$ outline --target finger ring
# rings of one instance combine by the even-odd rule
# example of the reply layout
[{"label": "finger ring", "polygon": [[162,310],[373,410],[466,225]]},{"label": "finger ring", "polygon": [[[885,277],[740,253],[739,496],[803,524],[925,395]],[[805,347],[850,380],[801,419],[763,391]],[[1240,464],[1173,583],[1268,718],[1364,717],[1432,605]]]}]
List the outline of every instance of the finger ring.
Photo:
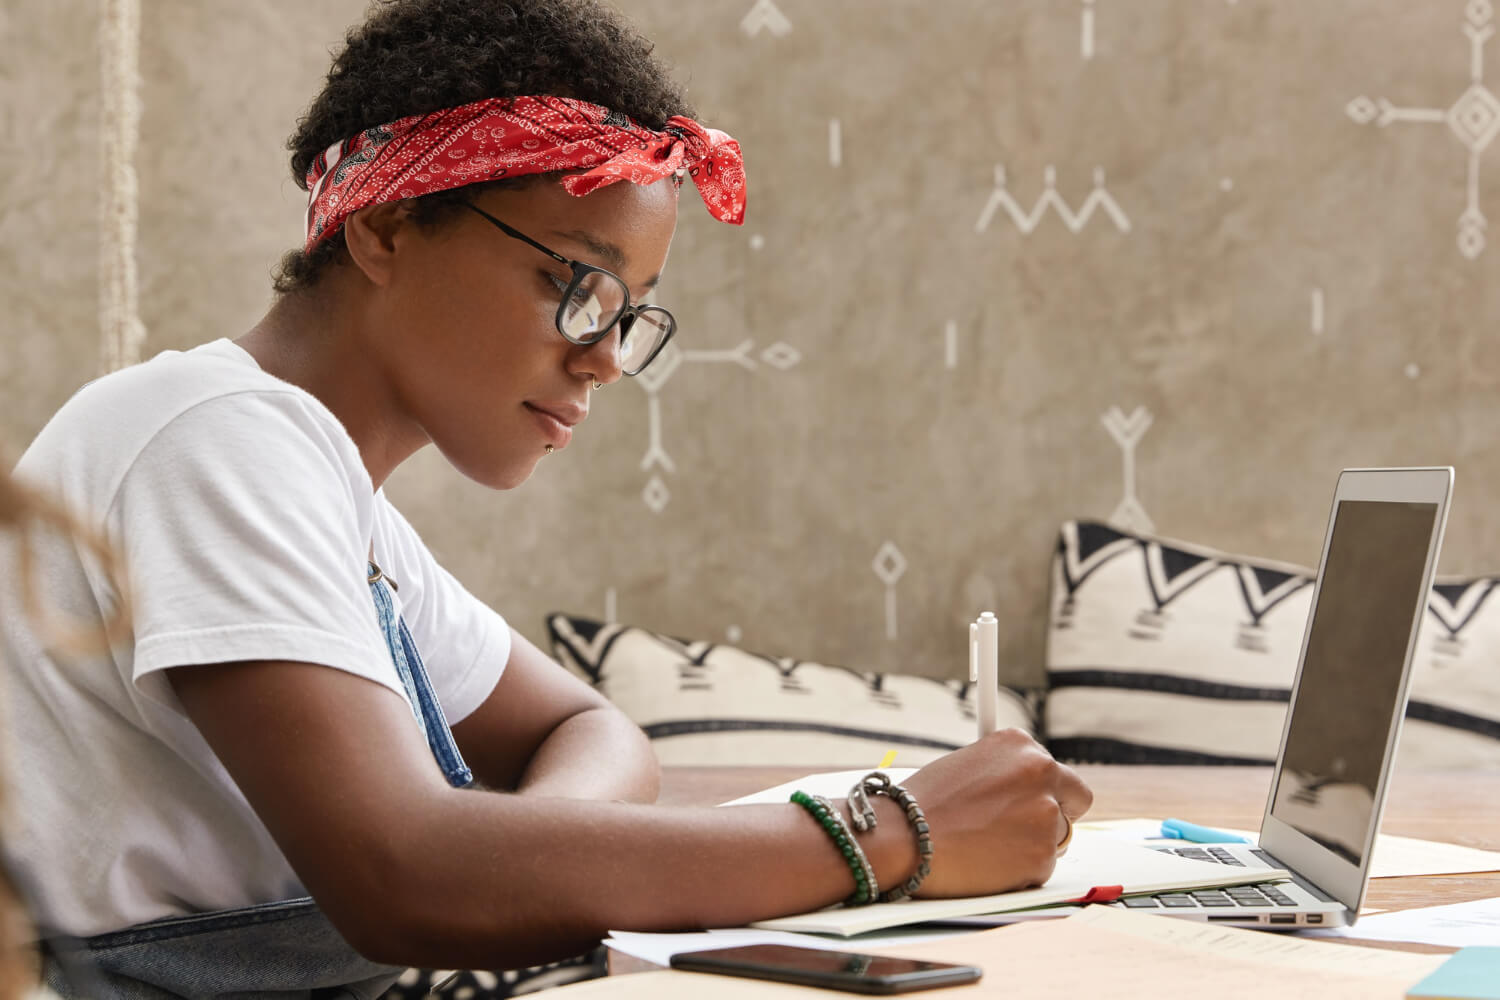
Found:
[{"label": "finger ring", "polygon": [[1064,815],[1064,819],[1066,826],[1066,832],[1062,839],[1056,846],[1056,857],[1061,857],[1066,853],[1073,834],[1074,828],[1072,822]]}]

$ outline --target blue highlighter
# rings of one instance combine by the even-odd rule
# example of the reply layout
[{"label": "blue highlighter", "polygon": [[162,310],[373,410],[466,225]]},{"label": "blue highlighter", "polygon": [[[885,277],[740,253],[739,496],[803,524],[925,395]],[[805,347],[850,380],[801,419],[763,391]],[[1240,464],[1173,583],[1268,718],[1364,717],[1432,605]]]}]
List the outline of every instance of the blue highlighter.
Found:
[{"label": "blue highlighter", "polygon": [[1170,818],[1162,821],[1161,834],[1163,838],[1183,840],[1198,843],[1254,843],[1251,839],[1237,834],[1191,823],[1180,819]]}]

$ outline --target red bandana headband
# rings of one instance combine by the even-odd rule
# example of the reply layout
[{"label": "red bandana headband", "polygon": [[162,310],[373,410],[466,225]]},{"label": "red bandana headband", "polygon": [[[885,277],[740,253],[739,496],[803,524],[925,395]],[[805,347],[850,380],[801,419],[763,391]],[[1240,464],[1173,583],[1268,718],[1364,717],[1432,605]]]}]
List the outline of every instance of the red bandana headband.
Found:
[{"label": "red bandana headband", "polygon": [[308,251],[341,227],[349,215],[364,207],[508,177],[581,169],[560,179],[565,190],[578,197],[621,180],[647,185],[685,170],[693,179],[710,213],[723,222],[742,224],[747,190],[740,146],[731,136],[684,117],[672,116],[660,132],[643,127],[621,113],[567,97],[490,98],[452,109],[408,117],[337,143],[316,158],[308,170],[309,205],[306,219]]}]

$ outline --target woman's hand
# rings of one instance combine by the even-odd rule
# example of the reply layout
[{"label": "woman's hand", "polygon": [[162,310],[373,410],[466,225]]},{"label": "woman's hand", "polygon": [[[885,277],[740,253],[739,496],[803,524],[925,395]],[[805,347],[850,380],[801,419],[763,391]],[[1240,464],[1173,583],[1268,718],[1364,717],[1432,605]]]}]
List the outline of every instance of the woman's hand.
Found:
[{"label": "woman's hand", "polygon": [[1058,845],[1067,837],[1071,822],[1084,814],[1092,803],[1093,794],[1073,769],[1059,763],[1026,732],[1007,728],[934,761],[911,776],[905,784],[921,805],[929,822],[934,851],[931,872],[916,893],[923,897],[967,896],[1002,892],[1041,884],[1051,875],[1058,855]]}]

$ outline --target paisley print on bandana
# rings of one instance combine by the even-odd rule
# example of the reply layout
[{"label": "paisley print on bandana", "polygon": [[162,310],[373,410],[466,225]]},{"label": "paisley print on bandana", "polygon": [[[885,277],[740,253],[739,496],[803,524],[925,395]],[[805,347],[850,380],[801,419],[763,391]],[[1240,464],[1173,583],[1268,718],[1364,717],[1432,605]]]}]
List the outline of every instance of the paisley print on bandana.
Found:
[{"label": "paisley print on bandana", "polygon": [[745,171],[739,144],[727,134],[681,116],[672,116],[660,132],[641,126],[619,112],[573,99],[544,96],[488,99],[452,109],[408,117],[335,144],[315,159],[307,173],[306,251],[340,229],[349,215],[364,207],[503,178],[570,170],[560,184],[576,197],[621,180],[648,185],[683,171],[692,179],[713,217],[732,224],[743,223],[746,195]]}]

